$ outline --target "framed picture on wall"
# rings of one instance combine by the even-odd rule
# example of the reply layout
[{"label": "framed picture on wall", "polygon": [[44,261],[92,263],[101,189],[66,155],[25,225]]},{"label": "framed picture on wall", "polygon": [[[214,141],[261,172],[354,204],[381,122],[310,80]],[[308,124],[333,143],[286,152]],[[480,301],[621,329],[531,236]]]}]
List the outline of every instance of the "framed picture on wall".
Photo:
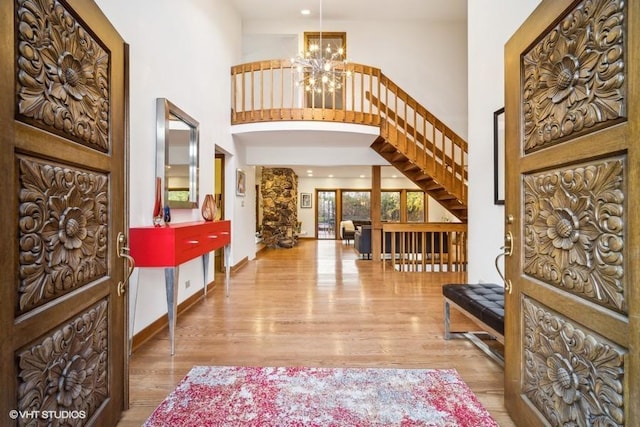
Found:
[{"label": "framed picture on wall", "polygon": [[246,192],[246,176],[244,171],[240,169],[236,169],[236,195],[241,196],[245,196]]},{"label": "framed picture on wall", "polygon": [[301,208],[311,208],[312,206],[312,195],[309,193],[301,193],[300,196],[300,202]]},{"label": "framed picture on wall", "polygon": [[494,125],[494,204],[499,205],[505,205],[505,112],[504,107],[494,112],[493,127]]}]

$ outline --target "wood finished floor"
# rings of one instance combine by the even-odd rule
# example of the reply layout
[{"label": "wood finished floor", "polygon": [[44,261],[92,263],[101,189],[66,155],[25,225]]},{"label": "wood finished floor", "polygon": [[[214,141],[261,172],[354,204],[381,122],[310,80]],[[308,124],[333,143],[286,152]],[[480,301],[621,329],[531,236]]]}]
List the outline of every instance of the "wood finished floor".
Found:
[{"label": "wood finished floor", "polygon": [[[443,341],[443,306],[440,284],[466,281],[463,273],[400,273],[382,269],[382,263],[358,259],[352,247],[337,241],[307,239],[292,249],[267,249],[231,278],[230,297],[224,297],[223,275],[218,273],[216,287],[207,297],[178,318],[176,333],[176,356],[169,356],[168,331],[157,335],[134,353],[130,361],[130,409],[125,412],[118,426],[140,426],[155,408],[194,365],[360,367],[455,368],[500,425],[506,427],[514,425],[504,409],[503,369],[466,340]],[[469,325],[463,316],[453,316],[455,325]]]}]

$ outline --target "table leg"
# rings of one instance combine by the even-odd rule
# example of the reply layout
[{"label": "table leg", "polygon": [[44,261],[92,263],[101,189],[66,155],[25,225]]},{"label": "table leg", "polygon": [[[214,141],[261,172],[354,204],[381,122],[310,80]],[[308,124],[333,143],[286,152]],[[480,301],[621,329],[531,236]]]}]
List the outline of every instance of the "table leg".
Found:
[{"label": "table leg", "polygon": [[[135,327],[135,320],[137,305],[137,301],[139,286],[139,270],[136,275],[135,286],[135,290],[133,294],[133,301],[129,300],[129,304],[133,304],[133,310],[131,310],[131,307],[128,307],[130,313],[130,323],[129,325],[130,329],[128,332],[129,335],[128,340],[128,353],[130,357],[132,354],[132,343]],[[128,287],[131,289],[131,286]]]},{"label": "table leg", "polygon": [[167,303],[168,313],[171,356],[175,355],[175,334],[177,310],[178,285],[179,283],[179,267],[172,267],[170,268],[165,268],[165,279]]},{"label": "table leg", "polygon": [[229,244],[224,247],[225,263],[225,291],[227,298],[229,295],[230,273],[230,244]]},{"label": "table leg", "polygon": [[207,289],[208,285],[207,281],[209,264],[209,254],[208,252],[202,255],[203,268],[204,280],[204,296],[208,295],[207,294]]}]

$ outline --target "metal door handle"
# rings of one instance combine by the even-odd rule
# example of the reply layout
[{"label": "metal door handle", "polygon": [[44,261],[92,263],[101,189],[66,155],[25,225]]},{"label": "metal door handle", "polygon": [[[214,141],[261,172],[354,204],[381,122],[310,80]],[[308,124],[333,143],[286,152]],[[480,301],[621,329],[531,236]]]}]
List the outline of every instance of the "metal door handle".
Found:
[{"label": "metal door handle", "polygon": [[505,256],[512,256],[513,252],[513,235],[511,231],[508,231],[504,239],[504,245],[503,247]]},{"label": "metal door handle", "polygon": [[513,235],[511,231],[508,231],[505,235],[504,241],[504,245],[505,246],[501,247],[502,252],[495,258],[495,267],[499,275],[503,281],[505,285],[505,291],[510,295],[512,291],[512,284],[511,280],[507,279],[502,272],[498,263],[500,257],[506,256],[512,256],[513,252]]},{"label": "metal door handle", "polygon": [[126,244],[126,237],[123,232],[119,232],[117,239],[117,249],[118,257],[123,258],[127,260],[128,269],[123,281],[119,281],[117,286],[117,290],[118,296],[122,296],[125,292],[131,276],[135,267],[135,259],[128,254],[130,249],[124,245]]}]

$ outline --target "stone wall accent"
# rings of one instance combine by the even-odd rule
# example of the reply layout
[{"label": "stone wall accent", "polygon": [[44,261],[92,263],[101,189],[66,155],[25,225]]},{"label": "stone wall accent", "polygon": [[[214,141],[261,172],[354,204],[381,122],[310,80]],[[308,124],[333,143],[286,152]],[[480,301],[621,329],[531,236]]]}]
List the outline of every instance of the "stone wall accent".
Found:
[{"label": "stone wall accent", "polygon": [[296,241],[295,232],[297,224],[297,207],[298,177],[291,168],[264,168],[262,172],[261,189],[263,204],[262,235],[264,243],[269,247],[292,247]]}]

